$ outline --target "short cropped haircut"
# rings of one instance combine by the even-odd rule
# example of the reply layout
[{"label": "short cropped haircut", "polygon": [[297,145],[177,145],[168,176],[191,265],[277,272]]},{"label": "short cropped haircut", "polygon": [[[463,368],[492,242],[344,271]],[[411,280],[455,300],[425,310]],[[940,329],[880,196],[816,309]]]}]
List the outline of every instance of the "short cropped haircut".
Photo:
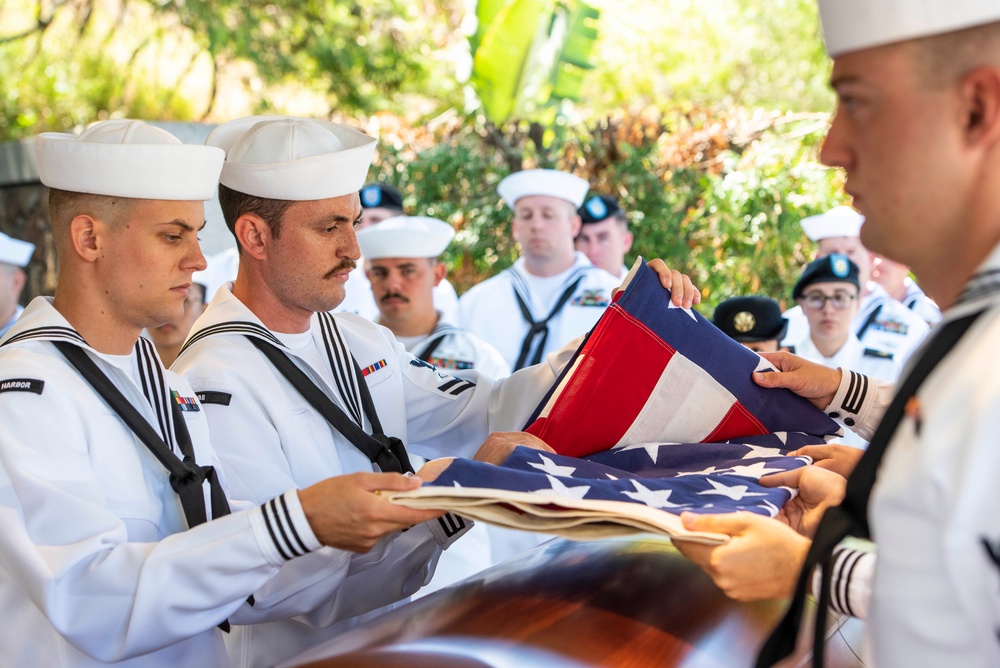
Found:
[{"label": "short cropped haircut", "polygon": [[274,238],[279,238],[284,217],[288,209],[297,202],[293,200],[282,200],[257,197],[240,192],[220,184],[219,189],[219,201],[227,226],[235,236],[235,223],[242,216],[246,214],[253,214],[259,216],[269,227]]},{"label": "short cropped haircut", "polygon": [[49,194],[49,211],[51,224],[57,248],[60,248],[68,232],[70,223],[77,215],[89,215],[107,223],[114,228],[121,225],[138,199],[81,193],[51,188]]},{"label": "short cropped haircut", "polygon": [[918,39],[913,42],[916,55],[916,71],[919,79],[923,84],[936,88],[949,85],[957,77],[977,67],[984,66],[1000,67],[1000,21],[979,26]]}]

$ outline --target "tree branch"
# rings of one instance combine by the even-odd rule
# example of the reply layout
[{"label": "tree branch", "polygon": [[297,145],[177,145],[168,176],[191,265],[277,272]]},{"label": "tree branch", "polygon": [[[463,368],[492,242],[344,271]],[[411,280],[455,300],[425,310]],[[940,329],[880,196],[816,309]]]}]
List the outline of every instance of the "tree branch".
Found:
[{"label": "tree branch", "polygon": [[200,120],[203,122],[210,116],[214,109],[218,92],[219,68],[218,56],[212,53],[212,83],[208,105],[202,115]]},{"label": "tree branch", "polygon": [[485,124],[485,135],[481,135],[486,143],[499,149],[510,172],[520,171],[523,167],[523,156],[510,145],[499,130],[492,122],[487,120]]}]

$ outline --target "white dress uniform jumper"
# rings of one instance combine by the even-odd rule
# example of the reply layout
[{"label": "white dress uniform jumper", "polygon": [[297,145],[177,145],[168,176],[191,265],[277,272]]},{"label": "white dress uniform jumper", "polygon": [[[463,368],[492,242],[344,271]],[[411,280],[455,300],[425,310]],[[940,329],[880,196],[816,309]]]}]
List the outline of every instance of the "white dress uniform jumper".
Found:
[{"label": "white dress uniform jumper", "polygon": [[536,363],[549,353],[560,348],[573,339],[587,333],[597,322],[611,301],[612,291],[620,285],[619,280],[590,263],[582,253],[576,252],[573,266],[558,277],[541,280],[558,282],[549,299],[542,299],[532,287],[539,280],[527,274],[523,258],[516,261],[512,267],[470,289],[459,298],[459,324],[497,348],[514,370]]}]

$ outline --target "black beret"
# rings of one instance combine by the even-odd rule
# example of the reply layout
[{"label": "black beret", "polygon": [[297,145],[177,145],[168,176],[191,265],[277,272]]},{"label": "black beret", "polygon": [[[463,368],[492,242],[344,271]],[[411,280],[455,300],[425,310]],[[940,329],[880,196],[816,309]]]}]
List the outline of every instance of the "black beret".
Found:
[{"label": "black beret", "polygon": [[784,339],[789,321],[782,316],[780,305],[772,298],[760,296],[747,296],[728,299],[719,304],[714,312],[713,323],[730,337],[739,342],[753,342]]},{"label": "black beret", "polygon": [[373,208],[382,207],[403,210],[402,194],[392,186],[383,184],[367,184],[360,191],[360,198],[362,206],[368,208]]},{"label": "black beret", "polygon": [[621,208],[615,198],[607,195],[592,195],[585,200],[583,204],[578,210],[578,214],[584,224],[600,222],[621,212]]},{"label": "black beret", "polygon": [[792,297],[797,300],[809,285],[820,282],[842,282],[851,284],[860,290],[859,269],[846,255],[834,253],[809,263],[805,269],[793,289]]}]

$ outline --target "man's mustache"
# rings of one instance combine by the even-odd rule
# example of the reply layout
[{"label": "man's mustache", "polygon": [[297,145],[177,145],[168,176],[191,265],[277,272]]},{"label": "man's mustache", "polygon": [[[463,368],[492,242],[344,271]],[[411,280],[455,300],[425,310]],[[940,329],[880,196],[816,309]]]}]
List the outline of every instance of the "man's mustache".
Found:
[{"label": "man's mustache", "polygon": [[385,303],[388,299],[399,299],[407,303],[411,300],[399,293],[390,293],[385,294],[380,300],[381,303]]},{"label": "man's mustache", "polygon": [[325,275],[323,279],[330,279],[336,274],[340,273],[345,270],[353,270],[357,267],[355,260],[345,259],[338,265]]}]

